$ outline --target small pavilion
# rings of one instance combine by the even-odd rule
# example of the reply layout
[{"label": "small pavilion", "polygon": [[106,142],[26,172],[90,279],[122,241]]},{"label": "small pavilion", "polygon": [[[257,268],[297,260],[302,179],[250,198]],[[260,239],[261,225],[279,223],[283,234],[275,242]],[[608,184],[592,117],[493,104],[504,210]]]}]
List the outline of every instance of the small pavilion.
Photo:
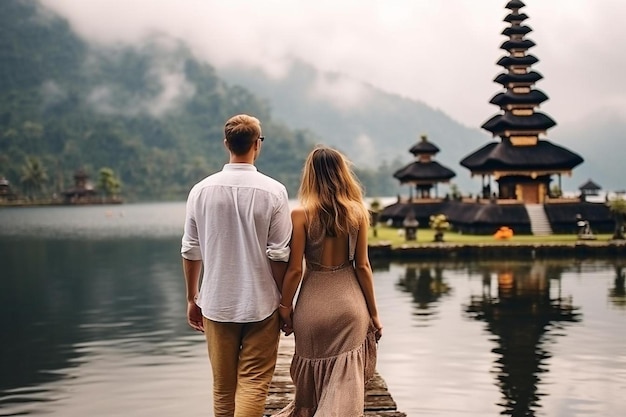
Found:
[{"label": "small pavilion", "polygon": [[598,196],[599,192],[602,188],[601,186],[589,179],[588,181],[583,184],[579,186],[580,195],[582,200],[589,196]]},{"label": "small pavilion", "polygon": [[13,191],[10,184],[9,180],[3,177],[0,177],[0,201],[8,201],[15,200],[17,196],[16,195]]},{"label": "small pavilion", "polygon": [[97,193],[86,171],[82,168],[79,169],[74,172],[74,187],[63,191],[62,194],[64,198],[64,202],[68,204],[92,203],[97,196]]},{"label": "small pavilion", "polygon": [[[440,150],[436,145],[428,140],[427,135],[421,135],[419,141],[409,149],[415,160],[397,171],[392,175],[402,183],[410,186],[409,199],[403,199],[399,196],[397,202],[383,209],[380,215],[381,221],[386,221],[398,226],[411,222],[417,221],[417,224],[424,226],[428,224],[430,216],[441,212],[441,207],[445,200],[438,197],[438,183],[448,183],[456,174],[452,170],[435,161],[434,157]],[[431,191],[435,188],[434,197]]]},{"label": "small pavilion", "polygon": [[442,183],[446,183],[456,175],[453,171],[434,160],[434,155],[440,151],[436,145],[428,141],[427,135],[421,135],[419,142],[410,148],[409,152],[414,155],[415,161],[407,165],[394,173],[394,177],[399,180],[401,184],[409,184],[414,187],[417,199],[431,199],[431,190],[435,187],[435,198],[438,198],[438,191],[437,184]]}]

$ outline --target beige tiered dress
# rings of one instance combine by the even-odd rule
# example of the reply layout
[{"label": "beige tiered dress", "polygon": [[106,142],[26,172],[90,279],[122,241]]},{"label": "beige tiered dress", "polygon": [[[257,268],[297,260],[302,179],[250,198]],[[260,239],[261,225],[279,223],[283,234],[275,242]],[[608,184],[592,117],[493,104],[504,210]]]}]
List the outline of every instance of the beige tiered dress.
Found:
[{"label": "beige tiered dress", "polygon": [[363,417],[365,383],[373,376],[376,363],[376,350],[375,329],[371,321],[363,294],[358,282],[353,264],[357,231],[352,232],[349,238],[349,257],[341,266],[327,267],[320,264],[324,241],[324,235],[320,223],[313,221],[308,228],[305,249],[306,268],[294,311],[293,322],[295,342],[295,351],[291,365],[291,375],[296,389],[294,401],[274,417]]}]

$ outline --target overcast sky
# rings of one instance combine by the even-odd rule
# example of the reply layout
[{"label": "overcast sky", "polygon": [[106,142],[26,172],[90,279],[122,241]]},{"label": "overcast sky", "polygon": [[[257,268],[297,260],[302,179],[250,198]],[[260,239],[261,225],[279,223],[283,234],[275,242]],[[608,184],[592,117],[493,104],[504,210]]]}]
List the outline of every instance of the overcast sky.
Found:
[{"label": "overcast sky", "polygon": [[[280,78],[295,57],[326,71],[338,71],[386,91],[422,101],[445,112],[465,125],[478,127],[499,110],[488,102],[501,87],[492,80],[502,70],[494,63],[506,53],[498,47],[507,39],[500,33],[508,25],[502,21],[508,12],[505,0],[160,0],[41,0],[43,4],[67,18],[75,30],[88,40],[104,44],[140,42],[156,32],[185,40],[198,57],[219,68],[226,68],[230,65],[249,65]],[[545,77],[535,85],[551,98],[541,108],[561,125],[596,117],[600,112],[626,119],[626,53],[626,35],[622,27],[626,21],[626,0],[526,0],[523,10],[530,18],[525,22],[534,30],[526,36],[538,45],[529,51],[540,60],[533,68]]]}]

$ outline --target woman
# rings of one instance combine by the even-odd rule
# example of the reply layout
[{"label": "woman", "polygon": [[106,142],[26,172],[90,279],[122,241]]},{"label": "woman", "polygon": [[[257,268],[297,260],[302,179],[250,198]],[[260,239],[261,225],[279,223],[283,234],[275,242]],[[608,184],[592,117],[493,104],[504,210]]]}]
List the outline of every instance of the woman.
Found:
[{"label": "woman", "polygon": [[[369,213],[363,202],[361,188],[343,155],[334,149],[319,146],[310,153],[305,164],[299,192],[300,206],[292,211],[293,230],[290,260],[283,284],[279,312],[284,323],[283,328],[286,334],[295,333],[295,351],[291,366],[291,374],[296,390],[294,400],[275,417],[297,417],[328,416],[355,417],[363,416],[365,383],[373,376],[376,359],[376,343],[382,334],[382,325],[378,315],[374,291],[372,271],[369,263],[367,238],[369,221]],[[302,284],[294,308],[293,301],[301,280]],[[307,262],[303,276],[303,257]]]}]

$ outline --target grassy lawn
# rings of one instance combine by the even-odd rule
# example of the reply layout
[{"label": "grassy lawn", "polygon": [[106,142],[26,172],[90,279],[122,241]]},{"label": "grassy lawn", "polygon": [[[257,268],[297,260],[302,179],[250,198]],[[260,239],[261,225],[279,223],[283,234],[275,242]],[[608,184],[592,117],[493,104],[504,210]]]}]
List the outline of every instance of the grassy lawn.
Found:
[{"label": "grassy lawn", "polygon": [[[519,243],[530,244],[534,243],[541,244],[575,244],[578,240],[576,234],[559,234],[544,236],[523,235],[515,236],[509,239],[504,240],[496,239],[491,235],[466,235],[449,231],[444,233],[444,240],[446,243],[469,244],[504,244]],[[372,227],[369,231],[369,244],[373,245],[381,243],[391,243],[392,247],[396,247],[406,244],[413,246],[417,246],[432,243],[435,231],[431,229],[418,229],[416,241],[406,242],[404,235],[400,235],[398,231],[403,230],[379,225],[377,228],[377,237],[374,237],[374,232]],[[588,242],[606,242],[610,240],[612,234],[598,234],[595,241]]]}]

